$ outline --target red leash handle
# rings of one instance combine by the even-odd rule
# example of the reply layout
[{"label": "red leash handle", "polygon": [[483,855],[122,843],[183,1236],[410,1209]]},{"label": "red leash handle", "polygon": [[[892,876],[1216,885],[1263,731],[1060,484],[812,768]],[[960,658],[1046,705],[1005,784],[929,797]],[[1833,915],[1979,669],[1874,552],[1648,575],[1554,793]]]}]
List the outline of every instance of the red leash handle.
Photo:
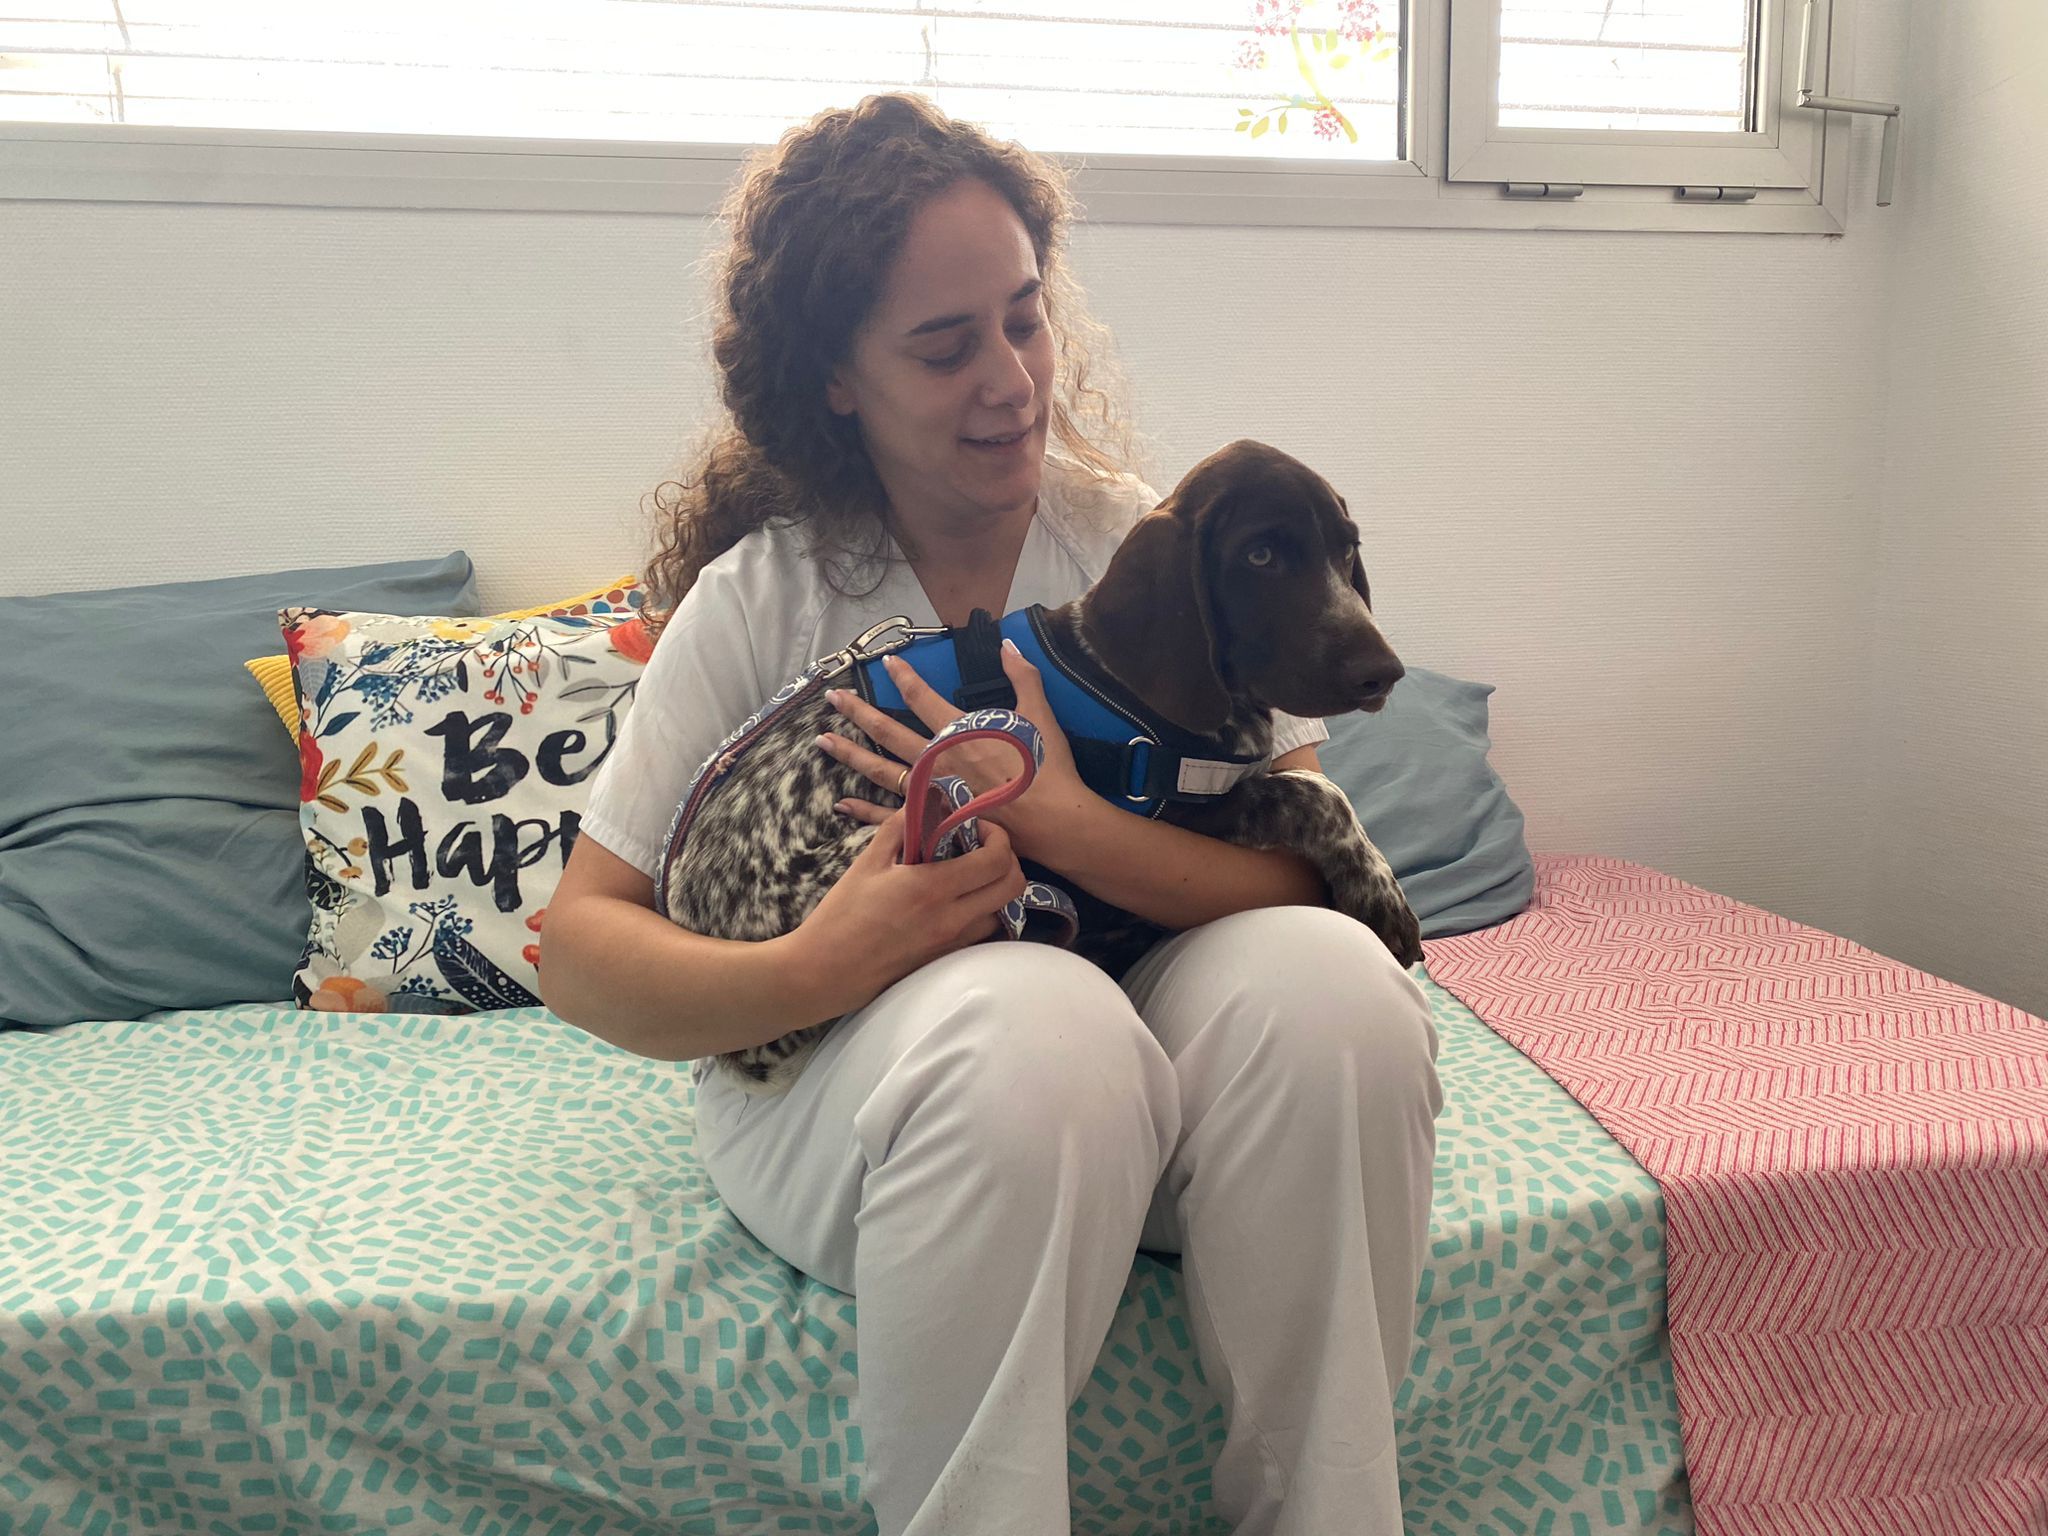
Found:
[{"label": "red leash handle", "polygon": [[[930,743],[910,767],[902,791],[907,811],[908,824],[900,863],[907,865],[929,862],[933,849],[945,835],[963,822],[1016,800],[1034,781],[1037,763],[1029,745],[1012,732],[991,728],[969,728]],[[938,759],[956,745],[980,739],[998,740],[1012,746],[1021,757],[1022,771],[1017,778],[984,792],[932,824],[934,808],[930,785]]]}]

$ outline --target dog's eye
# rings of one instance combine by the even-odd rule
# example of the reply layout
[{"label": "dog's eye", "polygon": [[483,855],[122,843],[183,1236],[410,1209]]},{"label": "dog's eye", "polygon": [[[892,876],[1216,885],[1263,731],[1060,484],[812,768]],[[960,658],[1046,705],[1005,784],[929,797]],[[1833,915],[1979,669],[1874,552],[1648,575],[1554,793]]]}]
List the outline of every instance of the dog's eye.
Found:
[{"label": "dog's eye", "polygon": [[1268,544],[1260,543],[1249,547],[1245,552],[1245,561],[1253,567],[1263,569],[1272,566],[1275,558],[1273,548]]}]

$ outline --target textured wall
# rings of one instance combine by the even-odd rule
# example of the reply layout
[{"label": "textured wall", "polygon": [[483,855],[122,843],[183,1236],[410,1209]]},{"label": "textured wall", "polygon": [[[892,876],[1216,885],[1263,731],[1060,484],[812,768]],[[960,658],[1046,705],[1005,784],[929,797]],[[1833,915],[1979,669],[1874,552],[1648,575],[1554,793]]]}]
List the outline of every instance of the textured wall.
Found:
[{"label": "textured wall", "polygon": [[1873,890],[1869,941],[1907,961],[2048,1015],[2048,430],[2048,11],[2035,4],[1948,6],[1917,0],[1911,19],[1899,201],[1912,212],[1902,224],[1885,322],[1891,329],[1883,513],[1871,642]]}]

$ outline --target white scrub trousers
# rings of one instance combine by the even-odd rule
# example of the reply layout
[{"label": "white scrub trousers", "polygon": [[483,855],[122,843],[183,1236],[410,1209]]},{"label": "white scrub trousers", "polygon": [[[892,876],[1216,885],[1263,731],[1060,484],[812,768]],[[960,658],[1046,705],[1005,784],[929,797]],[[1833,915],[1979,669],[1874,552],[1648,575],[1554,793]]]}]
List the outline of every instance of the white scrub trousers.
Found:
[{"label": "white scrub trousers", "polygon": [[1401,1525],[1391,1397],[1408,1369],[1433,1182],[1436,1039],[1425,994],[1368,929],[1327,909],[1286,906],[1239,913],[1164,940],[1118,982],[1069,953],[1029,943],[987,942],[931,962],[837,1024],[786,1096],[753,1099],[712,1073],[697,1090],[700,1155],[727,1208],[769,1248],[804,1273],[858,1297],[859,1417],[868,1457],[863,1486],[883,1536],[1056,1536],[1069,1531],[1068,1417],[1107,1335],[1137,1248],[1180,1253],[1196,1348],[1229,1423],[1213,1479],[1216,1508],[1240,1536],[1395,1536]]}]

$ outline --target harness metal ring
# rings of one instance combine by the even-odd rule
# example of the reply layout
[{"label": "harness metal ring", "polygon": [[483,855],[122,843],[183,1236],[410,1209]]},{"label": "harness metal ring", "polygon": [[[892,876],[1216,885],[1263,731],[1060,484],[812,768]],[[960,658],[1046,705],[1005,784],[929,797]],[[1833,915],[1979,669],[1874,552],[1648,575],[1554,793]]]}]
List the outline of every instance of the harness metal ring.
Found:
[{"label": "harness metal ring", "polygon": [[[1138,745],[1159,746],[1150,737],[1141,735],[1130,738],[1125,745],[1127,755]],[[1154,797],[1146,794],[1132,794],[1126,789],[1122,793],[1125,800],[1140,804],[1145,803]]]}]

